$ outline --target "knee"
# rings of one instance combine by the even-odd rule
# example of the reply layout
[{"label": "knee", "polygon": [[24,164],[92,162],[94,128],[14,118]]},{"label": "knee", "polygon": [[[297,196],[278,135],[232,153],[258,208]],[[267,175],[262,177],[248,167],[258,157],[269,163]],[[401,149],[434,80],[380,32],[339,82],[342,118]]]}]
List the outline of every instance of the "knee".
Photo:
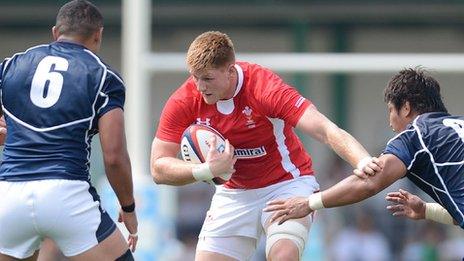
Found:
[{"label": "knee", "polygon": [[269,260],[298,260],[302,253],[304,249],[307,240],[308,230],[305,226],[296,221],[290,220],[280,225],[274,223],[269,226],[267,230],[266,251],[266,255]]},{"label": "knee", "polygon": [[299,254],[299,250],[295,243],[292,240],[288,239],[280,239],[271,246],[268,254],[267,259],[270,261],[284,261],[295,260],[295,261],[299,260],[300,255]]}]

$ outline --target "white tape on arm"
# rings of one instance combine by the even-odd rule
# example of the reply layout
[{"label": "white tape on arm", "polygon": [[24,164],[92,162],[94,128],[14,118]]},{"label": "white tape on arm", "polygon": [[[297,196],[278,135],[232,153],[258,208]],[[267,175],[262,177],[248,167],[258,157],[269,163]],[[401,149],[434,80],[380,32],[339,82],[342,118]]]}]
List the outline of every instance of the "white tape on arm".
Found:
[{"label": "white tape on arm", "polygon": [[214,178],[214,177],[211,171],[208,163],[201,163],[203,164],[198,164],[193,167],[192,170],[192,174],[195,180],[200,181],[208,181]]},{"label": "white tape on arm", "polygon": [[322,193],[320,192],[312,194],[311,194],[308,199],[308,202],[310,209],[315,210],[317,210],[325,208],[322,201]]},{"label": "white tape on arm", "polygon": [[425,219],[432,220],[440,223],[447,224],[454,224],[454,220],[446,209],[441,206],[440,204],[436,203],[426,203],[425,215]]},{"label": "white tape on arm", "polygon": [[371,156],[367,156],[369,157],[366,157],[362,159],[357,163],[356,168],[361,171],[363,171],[364,167],[369,163],[372,161],[372,157]]}]

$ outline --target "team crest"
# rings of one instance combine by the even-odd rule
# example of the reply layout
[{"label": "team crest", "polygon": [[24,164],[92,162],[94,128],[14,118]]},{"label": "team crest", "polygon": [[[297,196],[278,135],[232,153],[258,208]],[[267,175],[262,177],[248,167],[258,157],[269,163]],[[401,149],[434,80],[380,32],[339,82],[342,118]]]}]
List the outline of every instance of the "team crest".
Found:
[{"label": "team crest", "polygon": [[244,110],[242,110],[242,112],[246,118],[247,119],[246,124],[246,125],[248,128],[252,128],[256,127],[256,124],[254,120],[253,119],[253,114],[252,116],[253,111],[249,106],[245,106]]}]

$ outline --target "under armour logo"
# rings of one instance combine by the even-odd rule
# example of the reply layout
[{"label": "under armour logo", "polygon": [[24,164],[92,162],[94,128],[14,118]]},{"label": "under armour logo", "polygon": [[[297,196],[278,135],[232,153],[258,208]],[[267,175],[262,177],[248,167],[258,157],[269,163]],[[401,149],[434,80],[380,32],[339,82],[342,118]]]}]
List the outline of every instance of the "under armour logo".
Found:
[{"label": "under armour logo", "polygon": [[205,120],[202,120],[200,117],[196,119],[196,124],[206,125],[207,126],[211,126],[210,120],[212,119],[208,118],[205,118]]}]

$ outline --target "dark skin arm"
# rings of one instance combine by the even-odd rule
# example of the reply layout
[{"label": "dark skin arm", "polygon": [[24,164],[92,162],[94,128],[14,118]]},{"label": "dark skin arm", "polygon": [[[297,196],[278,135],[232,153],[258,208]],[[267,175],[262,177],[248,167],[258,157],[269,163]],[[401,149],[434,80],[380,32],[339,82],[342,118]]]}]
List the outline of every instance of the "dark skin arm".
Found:
[{"label": "dark skin arm", "polygon": [[[331,187],[321,192],[323,205],[327,208],[342,206],[359,202],[376,194],[392,184],[397,180],[403,177],[406,173],[406,167],[402,161],[392,154],[387,154],[379,157],[380,166],[382,166],[381,171],[375,175],[364,179],[358,177],[354,175],[348,177]],[[296,197],[285,200],[277,200],[269,202],[265,211],[275,211],[270,222],[279,221],[280,224],[289,219],[301,218],[311,213],[313,210],[309,208],[307,197]]]},{"label": "dark skin arm", "polygon": [[[106,174],[109,182],[115,192],[121,206],[128,206],[134,203],[133,186],[131,169],[131,165],[126,145],[126,140],[124,128],[124,115],[122,109],[116,108],[104,114],[99,120],[98,124],[99,126],[100,138]],[[123,222],[131,235],[128,237],[128,244],[132,251],[135,251],[138,236],[134,236],[137,232],[138,223],[135,211],[129,213],[121,210],[118,221]]]}]

